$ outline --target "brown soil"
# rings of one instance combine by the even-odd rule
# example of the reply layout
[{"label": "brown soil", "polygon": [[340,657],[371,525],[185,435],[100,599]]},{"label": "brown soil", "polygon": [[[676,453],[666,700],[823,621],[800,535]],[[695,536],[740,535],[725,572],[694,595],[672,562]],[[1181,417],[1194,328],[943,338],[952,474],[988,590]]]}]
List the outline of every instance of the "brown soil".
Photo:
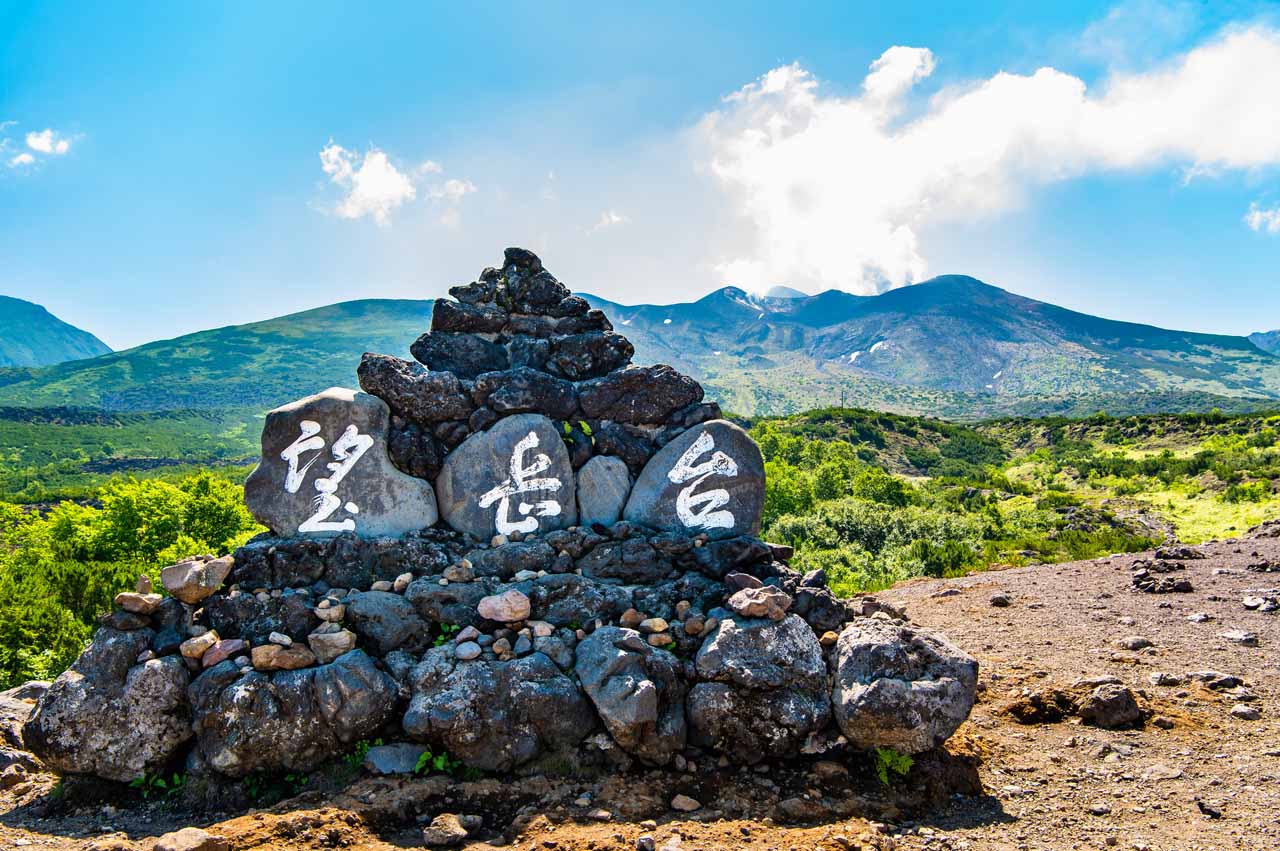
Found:
[{"label": "brown soil", "polygon": [[[944,752],[920,758],[909,776],[883,789],[864,757],[774,765],[756,772],[698,765],[687,771],[630,771],[598,779],[492,778],[468,784],[442,777],[405,779],[314,777],[305,792],[266,809],[240,814],[190,815],[177,802],[143,802],[135,794],[73,787],[54,795],[55,778],[40,774],[0,794],[0,848],[148,849],[159,834],[193,823],[227,838],[235,849],[322,848],[377,849],[421,847],[421,824],[440,812],[481,815],[486,823],[472,849],[507,847],[537,851],[635,849],[637,837],[651,836],[660,850],[731,849],[1106,849],[1275,851],[1280,843],[1280,615],[1248,610],[1240,602],[1246,594],[1280,587],[1280,574],[1247,570],[1262,559],[1280,563],[1280,537],[1205,544],[1206,559],[1178,561],[1193,592],[1154,594],[1131,590],[1129,556],[907,583],[878,596],[905,607],[913,621],[942,631],[981,661],[980,703]],[[1105,730],[1085,725],[1073,714],[1073,703],[1102,677],[1114,677],[1134,690],[1147,718],[1132,730]],[[1199,683],[1155,687],[1150,676],[1206,670],[1235,675],[1246,681],[1243,690],[1217,692]],[[704,804],[695,814],[675,813],[667,803],[680,792]],[[1218,635],[1231,629],[1255,632],[1259,646],[1247,647]],[[1237,720],[1229,711],[1240,702],[1260,710],[1259,720]],[[1128,636],[1144,636],[1153,646],[1132,652],[1119,643]],[[990,604],[996,592],[1009,596],[1007,608]],[[1206,622],[1187,620],[1195,612],[1211,616]]]}]

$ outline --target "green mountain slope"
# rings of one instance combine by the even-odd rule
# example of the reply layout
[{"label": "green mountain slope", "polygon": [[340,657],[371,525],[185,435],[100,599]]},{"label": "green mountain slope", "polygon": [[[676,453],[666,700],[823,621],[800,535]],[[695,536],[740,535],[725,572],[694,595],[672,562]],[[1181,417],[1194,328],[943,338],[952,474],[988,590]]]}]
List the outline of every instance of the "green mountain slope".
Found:
[{"label": "green mountain slope", "polygon": [[98,356],[112,351],[108,346],[92,334],[69,324],[52,315],[42,306],[12,297],[0,296],[0,367],[37,367]]},{"label": "green mountain slope", "polygon": [[[757,297],[730,286],[687,304],[625,306],[588,296],[636,346],[636,363],[666,362],[697,377],[726,409],[743,414],[785,414],[824,406],[843,405],[964,419],[1045,413],[1077,415],[1104,409],[1114,414],[1209,409],[1240,411],[1271,405],[1280,395],[1280,359],[1241,337],[1187,333],[1098,318],[1028,299],[963,276],[947,276],[868,298],[831,290],[814,296]],[[432,301],[364,300],[333,305],[267,321],[200,332],[86,360],[37,369],[0,369],[0,406],[80,406],[123,412],[234,407],[263,410],[334,384],[352,386],[361,352],[380,351],[406,356],[410,342],[429,325]]]},{"label": "green mountain slope", "polygon": [[113,411],[143,411],[240,407],[264,410],[333,385],[356,386],[355,370],[363,351],[408,352],[408,346],[429,324],[432,301],[362,300],[332,305],[270,320],[203,331],[86,360],[37,369],[0,370],[0,405],[93,407]]}]

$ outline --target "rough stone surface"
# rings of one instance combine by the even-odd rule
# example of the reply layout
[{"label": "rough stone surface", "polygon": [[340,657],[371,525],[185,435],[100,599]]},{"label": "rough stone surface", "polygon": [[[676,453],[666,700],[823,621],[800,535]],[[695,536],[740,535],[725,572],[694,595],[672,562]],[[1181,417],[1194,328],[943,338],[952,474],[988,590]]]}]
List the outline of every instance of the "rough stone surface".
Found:
[{"label": "rough stone surface", "polygon": [[485,373],[477,377],[472,395],[475,405],[487,407],[500,415],[535,413],[562,420],[573,417],[578,409],[578,398],[573,384],[530,367],[518,367],[511,370]]},{"label": "rough stone surface", "polygon": [[357,370],[361,389],[385,401],[395,414],[423,426],[430,426],[441,422],[468,419],[474,407],[471,398],[456,375],[450,372],[432,372],[418,363],[384,355],[365,353]]},{"label": "rough stone surface", "polygon": [[23,729],[26,745],[50,767],[61,772],[91,774],[108,779],[126,782],[166,766],[192,735],[186,691],[190,675],[178,656],[169,656],[134,665],[136,657],[147,649],[152,637],[151,630],[124,632],[101,628],[88,649],[49,687]]},{"label": "rough stone surface", "polygon": [[686,704],[693,743],[722,750],[741,763],[754,764],[762,759],[797,753],[809,735],[825,727],[831,716],[825,664],[818,640],[805,622],[793,614],[780,621],[735,618],[717,609],[724,617],[699,650],[694,663],[699,682],[691,688]]},{"label": "rough stone surface", "polygon": [[222,585],[234,566],[234,559],[228,555],[220,558],[198,558],[185,561],[162,569],[160,575],[162,585],[170,595],[187,604],[197,604],[217,591]]},{"label": "rough stone surface", "polygon": [[837,723],[851,744],[856,748],[891,747],[903,753],[917,753],[936,747],[952,734],[967,717],[976,697],[978,662],[934,633],[898,622],[876,618],[860,618],[845,628],[835,645],[832,701]]},{"label": "rough stone surface", "polygon": [[1094,688],[1080,703],[1077,708],[1077,713],[1084,721],[1106,729],[1117,729],[1134,726],[1142,720],[1143,713],[1130,689],[1118,683],[1103,683]]},{"label": "rough stone surface", "polygon": [[165,834],[157,838],[153,846],[153,851],[230,851],[231,845],[224,837],[212,834],[202,829],[194,827],[185,827],[176,831]]},{"label": "rough stone surface", "polygon": [[691,428],[665,446],[649,460],[633,487],[623,515],[626,520],[655,528],[692,534],[705,533],[714,539],[759,533],[765,488],[763,459],[759,449],[743,429],[725,420],[714,420]]},{"label": "rough stone surface", "polygon": [[482,618],[502,623],[508,623],[522,621],[528,618],[531,610],[530,601],[527,595],[517,589],[510,589],[499,594],[485,597],[480,600],[477,606],[477,612]]},{"label": "rough stone surface", "polygon": [[465,764],[482,770],[505,771],[544,755],[573,748],[595,729],[596,716],[576,684],[544,654],[537,653],[507,662],[456,662],[449,647],[429,650],[413,674],[413,697],[403,722],[404,730],[414,739],[436,747],[442,747]]},{"label": "rough stone surface", "polygon": [[262,435],[262,460],[245,483],[245,502],[257,520],[282,535],[335,535],[349,530],[363,536],[397,535],[433,525],[439,519],[431,483],[403,474],[392,465],[387,450],[389,410],[377,397],[342,388],[332,388],[268,412]]},{"label": "rough stone surface", "polygon": [[506,369],[509,365],[506,349],[502,345],[471,333],[432,331],[421,336],[411,345],[410,350],[415,359],[427,366],[430,370],[451,372],[461,378],[472,379],[481,373]]},{"label": "rough stone surface", "polygon": [[626,751],[653,763],[665,764],[684,747],[687,733],[684,712],[685,685],[681,675],[681,662],[669,652],[652,648],[637,631],[616,627],[603,627],[578,644],[574,671],[613,739]]},{"label": "rough stone surface", "polygon": [[311,770],[377,730],[393,715],[398,690],[395,681],[376,667],[372,658],[356,649],[328,664],[313,668],[269,674],[253,671],[243,674],[229,661],[207,670],[189,687],[198,745],[209,766],[231,777],[243,777],[258,769]]},{"label": "rough stone surface", "polygon": [[386,591],[367,591],[348,594],[344,599],[346,610],[346,622],[361,640],[379,657],[398,649],[417,654],[430,644],[430,628],[407,599],[399,594]]},{"label": "rough stone surface", "polygon": [[745,587],[731,595],[726,606],[736,614],[749,618],[766,617],[773,620],[780,620],[785,616],[792,603],[792,598],[776,586]]},{"label": "rough stone surface", "polygon": [[628,367],[582,383],[579,387],[579,401],[586,417],[630,424],[659,423],[664,421],[674,412],[703,399],[703,390],[697,382],[666,365]]},{"label": "rough stone surface", "polygon": [[618,458],[606,455],[597,455],[585,463],[577,472],[577,498],[580,523],[585,526],[596,524],[610,526],[620,519],[631,489],[631,478],[626,463]]},{"label": "rough stone surface", "polygon": [[486,432],[472,435],[447,458],[436,484],[442,517],[451,527],[484,541],[496,534],[545,532],[574,525],[577,518],[574,475],[564,444],[552,420],[534,413],[507,417]]}]

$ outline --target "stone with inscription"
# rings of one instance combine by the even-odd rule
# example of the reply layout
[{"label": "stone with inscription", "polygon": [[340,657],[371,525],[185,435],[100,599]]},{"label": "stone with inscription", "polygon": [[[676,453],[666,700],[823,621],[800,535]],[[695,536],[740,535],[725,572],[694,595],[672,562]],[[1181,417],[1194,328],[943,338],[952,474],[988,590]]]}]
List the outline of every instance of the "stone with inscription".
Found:
[{"label": "stone with inscription", "polygon": [[431,483],[402,473],[391,464],[386,445],[390,414],[385,402],[367,393],[335,387],[268,412],[262,435],[262,459],[245,484],[245,502],[256,519],[280,535],[324,536],[352,532],[364,537],[395,536],[434,525],[439,516]]},{"label": "stone with inscription", "polygon": [[661,529],[693,535],[704,533],[715,539],[758,534],[765,490],[763,458],[756,444],[742,428],[725,420],[712,420],[691,428],[665,446],[647,463],[637,480],[623,514],[625,520]]},{"label": "stone with inscription", "polygon": [[546,533],[577,524],[575,481],[570,459],[559,432],[550,418],[532,413],[504,418],[486,432],[472,435],[447,457],[435,484],[442,517],[453,528],[483,540],[499,535]]}]

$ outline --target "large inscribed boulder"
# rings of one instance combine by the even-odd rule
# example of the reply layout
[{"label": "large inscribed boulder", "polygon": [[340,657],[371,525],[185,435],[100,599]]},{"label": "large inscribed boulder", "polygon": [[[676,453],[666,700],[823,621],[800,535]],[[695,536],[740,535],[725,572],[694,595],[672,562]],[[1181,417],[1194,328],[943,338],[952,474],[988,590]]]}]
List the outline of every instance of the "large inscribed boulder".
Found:
[{"label": "large inscribed boulder", "polygon": [[712,538],[726,538],[759,533],[765,490],[763,458],[758,447],[742,428],[726,420],[713,420],[693,427],[666,445],[649,460],[634,485],[623,514],[625,520],[653,527],[692,535],[704,532]]},{"label": "large inscribed boulder", "polygon": [[574,476],[570,460],[559,431],[548,417],[536,414],[523,414],[505,418],[485,432],[472,435],[448,456],[435,483],[443,518],[452,528],[483,540],[499,535],[544,533],[576,524],[577,514]]},{"label": "large inscribed boulder", "polygon": [[245,483],[245,501],[254,517],[280,535],[334,535],[349,531],[365,537],[394,536],[433,525],[438,518],[435,495],[429,482],[406,475],[394,467],[388,455],[389,408],[382,400],[366,393],[335,387],[268,412],[262,435],[262,460]]}]

